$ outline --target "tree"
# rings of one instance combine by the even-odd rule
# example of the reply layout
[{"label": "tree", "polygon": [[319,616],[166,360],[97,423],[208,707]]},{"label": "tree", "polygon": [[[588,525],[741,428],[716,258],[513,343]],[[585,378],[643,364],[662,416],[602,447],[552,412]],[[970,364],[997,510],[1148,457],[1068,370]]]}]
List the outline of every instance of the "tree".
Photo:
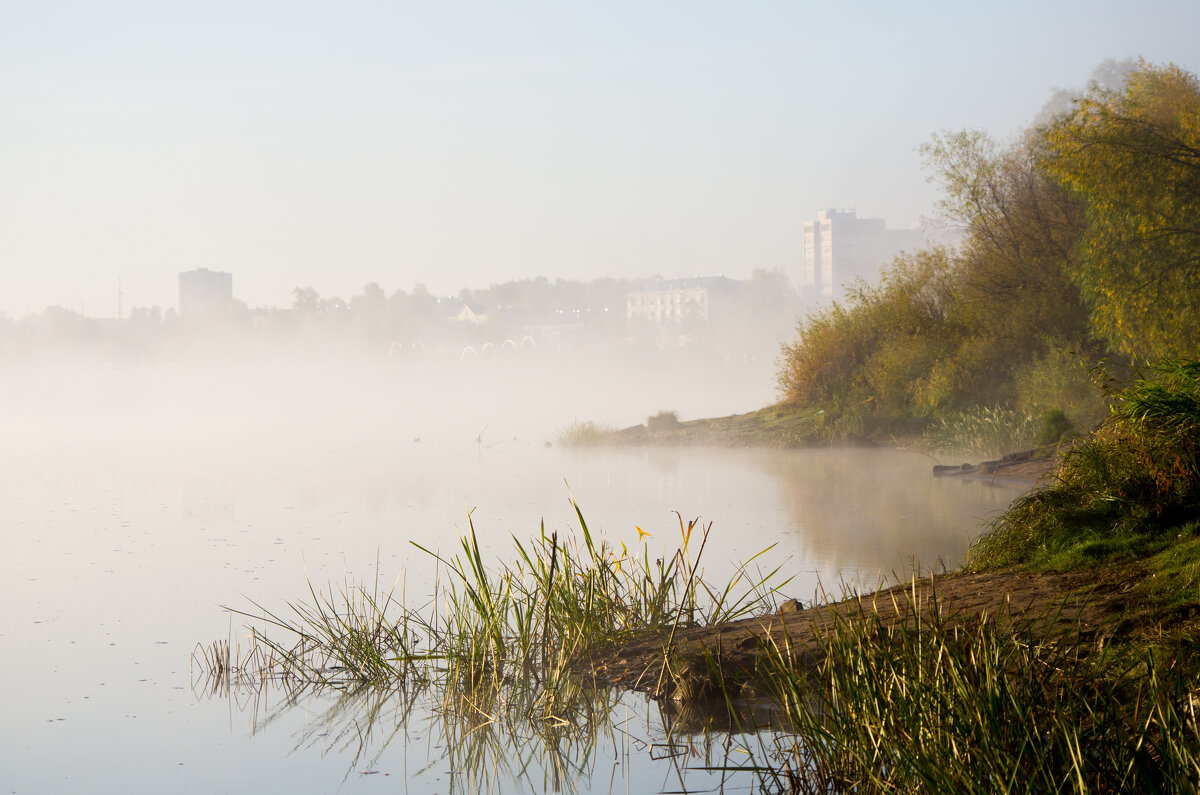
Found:
[{"label": "tree", "polygon": [[928,376],[930,403],[969,405],[1034,406],[1081,405],[1056,389],[1030,388],[1046,371],[1071,362],[1070,372],[1086,371],[1105,353],[1089,333],[1089,311],[1072,276],[1077,248],[1085,224],[1082,202],[1040,170],[1046,148],[1035,134],[1027,134],[1004,147],[978,131],[939,136],[922,149],[927,163],[944,185],[945,197],[940,207],[948,219],[965,231],[956,274],[957,322],[966,330],[954,355],[939,363]]},{"label": "tree", "polygon": [[1071,276],[1076,244],[1084,228],[1080,203],[1038,169],[1042,154],[1037,139],[1029,137],[1003,148],[982,132],[968,131],[938,137],[922,148],[927,166],[943,184],[947,196],[939,205],[947,219],[965,232],[961,253],[964,301],[972,305],[979,331],[997,337],[1012,349],[1035,352],[1049,340],[1079,340],[1087,329],[1087,312]]},{"label": "tree", "polygon": [[295,312],[306,315],[316,315],[321,308],[322,300],[316,290],[311,287],[297,287],[292,290],[293,299],[292,308]]},{"label": "tree", "polygon": [[872,430],[928,415],[932,411],[953,407],[964,395],[946,386],[947,377],[940,363],[950,361],[966,330],[957,324],[956,264],[947,249],[935,248],[900,256],[883,271],[881,284],[873,288],[860,280],[849,288],[845,302],[837,302],[813,315],[800,325],[796,341],[783,347],[778,386],[784,401],[803,407],[822,407],[830,420],[856,431]]},{"label": "tree", "polygon": [[1086,205],[1087,223],[1072,274],[1091,310],[1093,329],[1115,349],[1141,359],[1196,353],[1200,340],[1200,206],[1200,85],[1195,76],[1173,65],[1157,67],[1141,62],[1121,91],[1094,85],[1087,96],[1077,100],[1074,111],[1048,127],[1041,135],[1048,151],[1042,162],[1046,173],[1079,196]]}]

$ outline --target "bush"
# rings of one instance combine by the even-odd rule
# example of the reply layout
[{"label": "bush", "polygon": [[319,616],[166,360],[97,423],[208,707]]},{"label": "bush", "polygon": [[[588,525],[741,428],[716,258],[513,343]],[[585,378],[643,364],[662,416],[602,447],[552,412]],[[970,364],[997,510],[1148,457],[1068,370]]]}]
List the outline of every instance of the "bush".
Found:
[{"label": "bush", "polygon": [[1067,433],[1075,428],[1075,424],[1060,408],[1054,408],[1044,413],[1039,421],[1036,441],[1038,445],[1048,445],[1058,443]]},{"label": "bush", "polygon": [[951,393],[929,399],[939,388],[930,389],[926,381],[939,362],[951,355],[961,330],[954,326],[952,289],[954,262],[948,249],[934,248],[898,258],[883,274],[881,286],[873,287],[861,281],[849,289],[847,299],[813,315],[800,325],[795,343],[783,346],[778,385],[784,401],[795,406],[824,409],[834,432],[867,432],[910,424],[956,398]]},{"label": "bush", "polygon": [[604,425],[591,421],[577,421],[558,432],[556,436],[558,443],[567,446],[578,446],[602,443],[610,439],[615,430],[612,426]]},{"label": "bush", "polygon": [[673,411],[660,411],[653,415],[648,417],[646,422],[647,430],[651,432],[657,432],[674,430],[683,426],[679,419],[677,413]]},{"label": "bush", "polygon": [[1104,418],[1108,410],[1108,395],[1103,386],[1109,375],[1097,364],[1102,355],[1099,350],[1086,347],[1082,350],[1073,350],[1061,343],[1052,343],[1044,354],[1032,360],[1015,375],[1016,408],[1035,415],[1059,409],[1083,427],[1092,428]]},{"label": "bush", "polygon": [[1095,433],[1071,449],[1060,464],[1054,483],[1018,499],[973,546],[968,556],[971,566],[981,568],[1025,562],[1081,544],[1099,544],[1105,551],[1117,548],[1141,535],[1155,535],[1200,517],[1200,362],[1188,360],[1164,363],[1119,394],[1109,416]]}]

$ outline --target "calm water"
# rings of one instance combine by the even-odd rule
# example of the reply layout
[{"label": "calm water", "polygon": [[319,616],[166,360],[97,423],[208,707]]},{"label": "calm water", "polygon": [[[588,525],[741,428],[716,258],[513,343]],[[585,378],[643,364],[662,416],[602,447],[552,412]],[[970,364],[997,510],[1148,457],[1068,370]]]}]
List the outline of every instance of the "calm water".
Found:
[{"label": "calm water", "polygon": [[[713,523],[704,569],[718,581],[738,562],[775,543],[766,562],[798,576],[787,594],[810,600],[819,581],[873,587],[883,575],[906,571],[912,560],[958,562],[980,523],[1013,495],[976,485],[933,480],[921,455],[887,452],[672,449],[576,450],[547,445],[556,430],[580,415],[628,425],[658,408],[696,406],[683,417],[746,410],[769,399],[734,393],[669,402],[670,384],[598,396],[583,372],[558,370],[543,380],[454,371],[440,381],[420,372],[266,374],[251,369],[188,373],[61,372],[24,377],[3,399],[0,515],[5,541],[0,671],[8,685],[0,718],[0,792],[524,791],[635,792],[712,788],[721,780],[700,769],[734,753],[693,740],[671,745],[659,707],[634,694],[600,694],[585,708],[607,717],[595,734],[567,727],[547,743],[525,726],[489,725],[469,733],[444,723],[425,705],[366,693],[311,696],[289,705],[278,692],[210,696],[189,663],[195,644],[243,634],[242,622],[221,608],[280,607],[307,594],[308,582],[339,584],[378,576],[389,585],[401,577],[413,597],[429,593],[431,567],[409,541],[449,548],[471,512],[485,551],[508,559],[512,536],[576,528],[569,497],[574,496],[593,530],[633,546],[636,524],[653,534],[650,547],[673,548],[680,514]],[[749,774],[736,774],[726,789],[752,786]]]}]

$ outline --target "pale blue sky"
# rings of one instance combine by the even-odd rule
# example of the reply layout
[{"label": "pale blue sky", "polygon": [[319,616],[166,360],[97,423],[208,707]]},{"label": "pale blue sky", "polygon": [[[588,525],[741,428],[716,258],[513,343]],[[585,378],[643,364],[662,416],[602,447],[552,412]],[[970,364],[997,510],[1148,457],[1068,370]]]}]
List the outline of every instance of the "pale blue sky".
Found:
[{"label": "pale blue sky", "polygon": [[559,3],[69,3],[0,1],[0,311],[18,317],[54,303],[105,317],[116,313],[117,278],[123,279],[125,306],[175,306],[178,271],[201,267],[232,271],[236,295],[251,305],[287,305],[294,285],[348,297],[373,280],[389,291],[422,282],[439,293],[516,278],[711,274],[742,277],[758,266],[798,273],[801,224],[820,208],[849,206],[902,227],[933,211],[937,187],[926,183],[915,148],[937,131],[978,127],[1006,137],[1026,126],[1055,88],[1081,86],[1100,61],[1138,56],[1200,70],[1200,2],[856,3],[653,2]]}]

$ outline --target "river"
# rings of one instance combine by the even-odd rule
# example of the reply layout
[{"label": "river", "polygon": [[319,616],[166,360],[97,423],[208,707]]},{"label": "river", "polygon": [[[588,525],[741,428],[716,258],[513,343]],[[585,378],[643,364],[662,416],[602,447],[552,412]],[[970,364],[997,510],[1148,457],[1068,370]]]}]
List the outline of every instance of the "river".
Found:
[{"label": "river", "polygon": [[785,594],[810,601],[819,588],[874,587],[883,576],[903,576],[913,564],[955,566],[985,518],[1004,505],[1012,493],[930,478],[928,457],[896,451],[623,448],[563,448],[555,433],[575,418],[630,424],[659,409],[676,409],[685,418],[749,410],[771,399],[761,366],[753,377],[719,379],[720,390],[661,369],[608,377],[582,365],[558,363],[555,367],[480,371],[461,368],[287,368],[211,364],[203,368],[119,369],[89,365],[11,372],[3,402],[0,514],[4,530],[0,671],[7,685],[0,725],[0,790],[11,792],[537,791],[644,792],[714,787],[728,749],[668,735],[668,716],[636,694],[597,694],[600,723],[541,744],[514,726],[448,727],[429,704],[370,694],[308,694],[288,703],[283,692],[210,692],[192,657],[197,645],[245,635],[244,621],[222,607],[283,609],[315,587],[360,582],[400,583],[409,599],[424,599],[432,588],[430,560],[410,543],[450,549],[471,516],[486,555],[511,560],[513,541],[539,531],[577,532],[573,498],[594,532],[632,547],[644,529],[650,549],[674,550],[681,517],[712,524],[705,574],[719,582],[740,562],[773,545],[761,564],[795,577]]}]

